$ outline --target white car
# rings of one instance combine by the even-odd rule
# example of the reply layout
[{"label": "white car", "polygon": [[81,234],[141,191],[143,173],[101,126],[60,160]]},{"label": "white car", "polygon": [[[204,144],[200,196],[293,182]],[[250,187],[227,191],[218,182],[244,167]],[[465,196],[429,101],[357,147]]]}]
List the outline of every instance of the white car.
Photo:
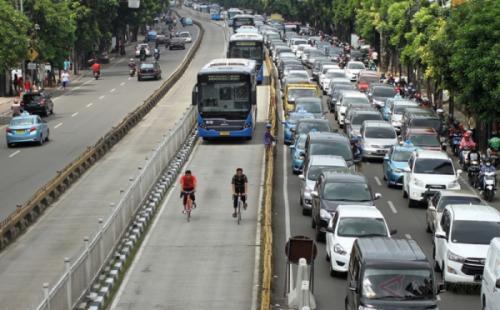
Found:
[{"label": "white car", "polygon": [[464,284],[480,284],[482,277],[489,244],[493,238],[500,237],[500,212],[493,207],[482,205],[457,204],[455,205],[448,205],[444,210],[440,221],[433,238],[434,247],[433,254],[436,268],[442,271],[443,279],[445,283]]},{"label": "white car", "polygon": [[186,43],[190,43],[192,42],[192,38],[189,32],[187,31],[182,31],[177,34],[177,36],[183,38],[185,42]]},{"label": "white car", "polygon": [[480,205],[484,205],[481,199],[477,196],[471,193],[466,193],[455,191],[449,191],[443,190],[437,192],[430,198],[428,202],[428,206],[426,212],[426,231],[432,233],[434,232],[436,227],[441,219],[442,213],[444,209],[447,205],[454,204],[465,204]]},{"label": "white car", "polygon": [[489,246],[484,269],[482,282],[481,289],[481,299],[482,309],[489,310],[493,310],[500,309],[500,238],[494,238],[491,242]]},{"label": "white car", "polygon": [[330,84],[330,81],[335,78],[344,78],[346,77],[344,71],[341,69],[330,69],[323,75],[323,79],[320,80],[320,85],[326,95],[328,93]]},{"label": "white car", "polygon": [[297,51],[298,46],[302,44],[304,45],[308,45],[307,42],[307,40],[302,38],[293,38],[292,40],[291,38],[290,46],[293,52],[296,53]]},{"label": "white car", "polygon": [[325,77],[326,72],[327,72],[331,69],[339,69],[341,68],[337,65],[333,64],[324,64],[320,69],[320,71],[318,75],[318,81],[320,84],[321,86],[321,82]]},{"label": "white car", "polygon": [[455,171],[452,159],[446,153],[441,151],[421,150],[416,150],[410,157],[409,162],[409,167],[404,169],[403,185],[402,188],[404,198],[409,198],[408,206],[411,208],[419,202],[425,201],[430,197],[435,194],[436,191],[445,189],[450,190],[460,190],[461,187],[458,181],[458,175],[463,171],[459,170]]},{"label": "white car", "polygon": [[346,66],[345,69],[345,73],[348,78],[353,82],[356,82],[359,74],[361,71],[366,69],[364,63],[359,61],[349,61]]},{"label": "white car", "polygon": [[330,275],[334,276],[340,273],[346,273],[348,269],[351,252],[354,242],[357,238],[364,237],[373,237],[377,236],[390,237],[397,231],[390,231],[382,213],[374,206],[357,205],[339,205],[333,217],[330,221],[326,230],[326,253],[330,268]]},{"label": "white car", "polygon": [[344,91],[340,96],[337,102],[336,113],[336,117],[338,121],[341,128],[344,126],[345,118],[347,107],[349,103],[363,103],[369,105],[369,101],[367,96],[363,93],[356,90],[351,91]]},{"label": "white car", "polygon": [[309,48],[312,46],[308,44],[299,44],[295,49],[296,58],[301,59],[304,49]]},{"label": "white car", "polygon": [[135,55],[136,57],[140,57],[140,52],[142,48],[144,48],[146,53],[146,57],[150,57],[151,55],[151,51],[149,45],[146,43],[141,43],[143,44],[139,44],[136,46]]},{"label": "white car", "polygon": [[347,164],[343,157],[339,156],[331,155],[311,155],[310,159],[308,162],[307,166],[304,167],[303,174],[299,175],[300,180],[301,178],[300,195],[300,204],[303,208],[303,214],[305,215],[310,213],[312,206],[312,200],[311,193],[314,189],[315,184],[318,177],[324,170],[342,170],[348,169]]}]

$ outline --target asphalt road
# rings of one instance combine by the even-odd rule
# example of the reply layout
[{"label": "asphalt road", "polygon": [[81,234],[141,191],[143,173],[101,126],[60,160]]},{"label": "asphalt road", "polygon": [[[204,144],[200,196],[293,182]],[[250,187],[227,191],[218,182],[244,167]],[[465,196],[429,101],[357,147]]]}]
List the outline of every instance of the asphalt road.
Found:
[{"label": "asphalt road", "polygon": [[[24,203],[40,187],[55,176],[57,171],[62,169],[84,151],[86,147],[92,145],[130,112],[138,106],[165,81],[180,63],[187,53],[192,44],[186,44],[186,50],[169,50],[162,46],[160,61],[163,80],[137,81],[137,77],[129,78],[128,59],[132,57],[132,46],[127,51],[127,56],[117,57],[108,65],[103,65],[101,72],[101,78],[97,81],[91,77],[89,72],[81,81],[70,84],[69,88],[63,95],[53,98],[55,114],[47,117],[50,130],[51,141],[41,146],[28,145],[11,148],[7,148],[5,139],[0,139],[0,221],[16,209],[16,205]],[[194,41],[198,34],[198,27],[192,26],[184,28],[191,32]]]},{"label": "asphalt road", "polygon": [[[296,175],[292,174],[290,153],[287,146],[280,145],[275,168],[276,186],[274,200],[273,226],[274,238],[274,265],[273,292],[272,304],[274,309],[288,309],[286,300],[284,296],[285,270],[286,257],[284,252],[285,244],[290,236],[306,236],[314,240],[315,235],[311,225],[311,217],[302,215],[302,208],[299,203],[299,195],[300,181]],[[401,189],[388,188],[384,182],[381,162],[371,161],[362,164],[358,170],[365,175],[374,192],[382,193],[382,198],[376,201],[376,205],[383,214],[390,228],[399,230],[395,237],[402,238],[410,238],[416,240],[428,257],[432,260],[432,235],[425,232],[425,207],[408,209],[408,200],[403,198]],[[329,274],[329,267],[326,259],[325,242],[317,243],[318,253],[315,263],[314,282],[314,293],[319,309],[344,309],[344,301],[346,293],[346,278],[332,278]],[[462,309],[466,310],[479,309],[480,303],[479,292],[467,293],[460,291],[448,291],[439,295],[439,308],[446,310]],[[339,128],[332,114],[326,115],[334,128]],[[462,177],[462,190],[467,191],[471,190]],[[498,196],[491,204],[499,209],[500,204]],[[326,110],[326,98],[322,98]]]}]

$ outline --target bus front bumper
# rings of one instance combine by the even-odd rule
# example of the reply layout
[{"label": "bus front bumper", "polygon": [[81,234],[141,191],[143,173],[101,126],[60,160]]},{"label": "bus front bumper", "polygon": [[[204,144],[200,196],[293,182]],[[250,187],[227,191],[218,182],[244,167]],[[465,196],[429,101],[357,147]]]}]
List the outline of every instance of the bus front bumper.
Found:
[{"label": "bus front bumper", "polygon": [[253,133],[253,128],[249,127],[250,128],[245,128],[241,130],[224,131],[220,131],[212,129],[209,129],[198,127],[198,136],[202,137],[203,138],[232,138],[230,137],[239,138],[251,138]]}]

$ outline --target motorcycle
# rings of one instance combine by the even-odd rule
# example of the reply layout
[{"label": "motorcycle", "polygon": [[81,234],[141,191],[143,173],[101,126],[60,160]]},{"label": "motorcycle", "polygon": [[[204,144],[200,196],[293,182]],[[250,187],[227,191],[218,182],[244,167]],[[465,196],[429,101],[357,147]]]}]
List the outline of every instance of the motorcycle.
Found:
[{"label": "motorcycle", "polygon": [[468,154],[469,154],[471,150],[466,148],[466,149],[461,150],[460,155],[460,164],[461,164],[464,171],[467,171],[468,167]]},{"label": "motorcycle", "polygon": [[154,53],[154,58],[157,62],[158,61],[160,57],[160,53],[158,52],[159,53]]},{"label": "motorcycle", "polygon": [[480,165],[478,160],[471,160],[467,172],[468,170],[468,180],[472,187],[476,188],[478,187],[479,179]]},{"label": "motorcycle", "polygon": [[492,171],[490,172],[486,172],[484,175],[482,190],[483,196],[486,201],[492,201],[495,195],[496,189],[496,172]]},{"label": "motorcycle", "polygon": [[135,67],[133,67],[129,69],[129,73],[130,77],[134,77],[136,71]]},{"label": "motorcycle", "polygon": [[452,151],[455,156],[458,156],[459,152],[459,148],[460,142],[462,139],[462,133],[457,132],[450,134],[450,144]]},{"label": "motorcycle", "polygon": [[94,75],[95,80],[98,80],[100,76],[100,72],[98,71],[94,71],[93,75]]}]

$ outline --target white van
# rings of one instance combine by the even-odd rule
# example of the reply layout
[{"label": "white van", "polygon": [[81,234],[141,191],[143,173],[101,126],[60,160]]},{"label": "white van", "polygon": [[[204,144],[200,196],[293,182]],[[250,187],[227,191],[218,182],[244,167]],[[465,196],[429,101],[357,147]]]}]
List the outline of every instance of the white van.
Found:
[{"label": "white van", "polygon": [[482,309],[489,310],[500,309],[500,237],[492,238],[488,251],[486,259],[485,264],[483,275],[481,291],[481,297]]}]

